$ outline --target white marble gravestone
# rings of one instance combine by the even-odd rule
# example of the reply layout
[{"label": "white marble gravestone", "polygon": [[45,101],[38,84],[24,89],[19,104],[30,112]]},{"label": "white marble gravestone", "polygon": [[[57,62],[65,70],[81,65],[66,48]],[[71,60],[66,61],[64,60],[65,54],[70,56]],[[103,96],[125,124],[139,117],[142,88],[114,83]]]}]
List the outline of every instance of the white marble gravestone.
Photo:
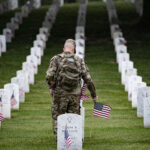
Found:
[{"label": "white marble gravestone", "polygon": [[39,47],[41,49],[41,53],[42,57],[44,53],[44,47],[45,49],[44,45],[45,46],[43,41],[41,40],[35,40],[33,43],[33,47]]},{"label": "white marble gravestone", "polygon": [[85,40],[81,39],[79,39],[74,42],[76,42],[76,46],[82,47],[85,48]]},{"label": "white marble gravestone", "polygon": [[127,42],[126,41],[123,37],[119,37],[114,39],[114,42],[115,50],[118,45],[123,45]]},{"label": "white marble gravestone", "polygon": [[83,33],[83,35],[85,31],[84,27],[80,26],[77,26],[76,29],[76,33]]},{"label": "white marble gravestone", "polygon": [[34,84],[34,69],[32,64],[28,62],[23,62],[22,66],[22,70],[26,71],[26,73],[27,71],[29,76],[28,77],[29,84]]},{"label": "white marble gravestone", "polygon": [[18,78],[23,78],[24,83],[23,81],[24,85],[24,92],[28,93],[30,90],[29,85],[28,76],[29,76],[27,72],[23,70],[18,70],[17,73],[16,73]]},{"label": "white marble gravestone", "polygon": [[70,136],[72,143],[70,146],[69,150],[82,150],[82,117],[79,115],[75,114],[71,114],[67,113],[69,114],[65,114],[58,116],[57,121],[58,119],[57,129],[58,127],[57,134],[57,150],[66,150],[66,146],[64,136],[65,138],[64,134],[65,136],[64,132],[66,127],[67,127],[68,132]]},{"label": "white marble gravestone", "polygon": [[121,82],[124,86],[125,82],[125,74],[126,70],[131,69],[133,69],[133,62],[131,61],[124,61],[122,62],[121,75]]},{"label": "white marble gravestone", "polygon": [[132,94],[134,93],[132,93],[136,83],[141,82],[142,82],[142,77],[141,76],[133,75],[129,77],[129,81],[128,90],[128,100],[131,101],[132,99]]},{"label": "white marble gravestone", "polygon": [[145,88],[140,88],[138,89],[137,100],[137,117],[143,117],[144,105],[143,107],[144,103],[144,99],[146,98],[147,94],[148,91],[150,94],[150,87],[143,87]]},{"label": "white marble gravestone", "polygon": [[85,39],[85,35],[82,33],[77,33],[76,32],[75,37],[76,40],[81,39]]},{"label": "white marble gravestone", "polygon": [[45,43],[47,40],[47,38],[45,34],[41,33],[37,35],[36,38],[37,40],[41,40]]},{"label": "white marble gravestone", "polygon": [[6,26],[8,28],[12,31],[12,37],[15,37],[15,25],[14,24],[10,22],[11,23],[7,23]]},{"label": "white marble gravestone", "polygon": [[36,56],[34,55],[29,55],[26,57],[26,61],[32,64],[34,71],[35,74],[39,73],[38,72],[38,60]]},{"label": "white marble gravestone", "polygon": [[39,33],[41,34],[45,34],[48,40],[49,34],[49,29],[45,27],[43,27],[39,29]]},{"label": "white marble gravestone", "polygon": [[33,7],[37,9],[41,7],[41,0],[33,0]]},{"label": "white marble gravestone", "polygon": [[113,39],[123,37],[123,33],[119,31],[117,31],[113,33]]},{"label": "white marble gravestone", "polygon": [[116,53],[127,53],[127,46],[125,45],[117,45],[115,48]]},{"label": "white marble gravestone", "polygon": [[14,10],[14,9],[18,8],[18,0],[8,0],[8,6],[10,10]]},{"label": "white marble gravestone", "polygon": [[150,93],[147,93],[146,97],[144,99],[144,128],[150,128]]},{"label": "white marble gravestone", "polygon": [[10,97],[9,93],[10,95],[9,91],[8,91],[4,89],[0,89],[0,96],[2,100],[2,113],[5,119],[6,118],[10,119],[11,117],[11,108],[10,101]]},{"label": "white marble gravestone", "polygon": [[120,31],[119,25],[118,24],[114,24],[110,26],[111,34],[111,38],[113,39],[114,32],[119,31]]},{"label": "white marble gravestone", "polygon": [[18,20],[19,24],[22,24],[22,17],[23,19],[22,14],[21,12],[16,12],[15,14],[15,18]]},{"label": "white marble gravestone", "polygon": [[137,99],[138,89],[144,87],[146,87],[146,83],[144,82],[139,82],[135,83],[135,84],[132,90],[132,108],[137,108]]},{"label": "white marble gravestone", "polygon": [[16,103],[12,105],[11,104],[11,109],[18,110],[19,110],[19,86],[18,85],[13,83],[8,83],[10,84],[5,84],[4,86],[4,90],[5,88],[8,92],[9,90],[10,96],[10,103],[12,99],[15,99]]},{"label": "white marble gravestone", "polygon": [[127,53],[121,53],[117,55],[118,69],[119,72],[121,72],[122,67],[122,63],[130,60],[129,58],[129,54]]},{"label": "white marble gravestone", "polygon": [[18,22],[17,18],[13,17],[12,19],[11,17],[11,23],[14,24],[15,30],[19,29],[19,20]]},{"label": "white marble gravestone", "polygon": [[21,103],[25,102],[25,91],[24,82],[24,78],[20,76],[19,77],[15,77],[11,78],[11,83],[14,83],[18,85],[19,87],[19,102],[21,102]]},{"label": "white marble gravestone", "polygon": [[41,63],[41,55],[42,57],[41,53],[41,49],[38,47],[32,47],[30,51],[30,54],[36,56],[38,61],[38,65],[42,64]]},{"label": "white marble gravestone", "polygon": [[85,54],[84,55],[85,51],[84,53],[84,47],[76,46],[76,55],[77,55],[81,58],[83,59]]},{"label": "white marble gravestone", "polygon": [[0,48],[1,52],[6,52],[6,39],[5,35],[0,35]]},{"label": "white marble gravestone", "polygon": [[29,13],[29,11],[30,11],[28,6],[27,5],[23,5],[25,6],[22,6],[21,11],[22,17],[26,17],[24,18],[28,17]]},{"label": "white marble gravestone", "polygon": [[7,44],[8,43],[12,42],[12,39],[13,35],[11,29],[7,28],[3,29],[3,35],[5,36]]},{"label": "white marble gravestone", "polygon": [[127,69],[125,72],[125,91],[128,91],[129,83],[129,77],[133,75],[137,75],[137,69],[133,68],[134,69]]}]

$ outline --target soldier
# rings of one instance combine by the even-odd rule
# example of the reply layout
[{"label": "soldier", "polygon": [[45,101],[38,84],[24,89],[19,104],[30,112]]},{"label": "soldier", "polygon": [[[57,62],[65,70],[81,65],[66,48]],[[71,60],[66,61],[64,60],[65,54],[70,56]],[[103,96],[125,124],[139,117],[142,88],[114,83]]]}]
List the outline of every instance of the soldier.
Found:
[{"label": "soldier", "polygon": [[62,114],[67,113],[73,113],[80,114],[80,106],[81,86],[81,80],[82,78],[87,85],[87,86],[91,94],[91,96],[94,102],[97,100],[96,92],[95,87],[93,83],[88,69],[84,62],[84,60],[74,54],[75,52],[75,41],[71,39],[67,39],[64,45],[63,51],[64,52],[55,56],[50,60],[50,64],[48,69],[46,73],[46,80],[48,84],[50,89],[50,93],[53,97],[53,101],[51,107],[52,116],[53,124],[53,128],[54,134],[57,134],[57,117]]}]

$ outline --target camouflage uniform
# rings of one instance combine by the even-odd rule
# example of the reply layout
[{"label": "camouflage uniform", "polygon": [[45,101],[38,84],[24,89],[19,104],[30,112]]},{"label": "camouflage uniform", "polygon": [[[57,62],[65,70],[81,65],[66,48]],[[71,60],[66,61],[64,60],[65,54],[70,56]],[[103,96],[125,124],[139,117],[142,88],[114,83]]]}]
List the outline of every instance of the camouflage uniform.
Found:
[{"label": "camouflage uniform", "polygon": [[88,67],[85,65],[84,60],[80,58],[74,54],[69,52],[64,52],[61,54],[59,54],[55,56],[51,59],[49,67],[46,73],[46,80],[49,86],[49,88],[54,90],[53,95],[53,101],[51,107],[53,123],[53,126],[54,134],[58,133],[57,132],[57,116],[66,113],[74,113],[79,114],[80,112],[80,104],[81,86],[81,82],[79,82],[77,88],[70,92],[68,92],[62,89],[58,83],[57,80],[58,79],[57,74],[57,70],[59,67],[59,65],[63,57],[71,57],[73,56],[77,61],[77,63],[79,63],[81,67],[80,66],[81,73],[81,77],[87,85],[88,88],[91,94],[91,97],[94,98],[96,97],[96,92],[95,87],[92,81],[91,77],[89,73]]}]

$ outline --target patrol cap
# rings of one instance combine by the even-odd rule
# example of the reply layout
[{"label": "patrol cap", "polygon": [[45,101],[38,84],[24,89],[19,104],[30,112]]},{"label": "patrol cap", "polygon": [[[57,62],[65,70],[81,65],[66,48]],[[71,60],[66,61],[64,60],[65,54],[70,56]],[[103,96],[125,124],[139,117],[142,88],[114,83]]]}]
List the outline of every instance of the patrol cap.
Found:
[{"label": "patrol cap", "polygon": [[73,47],[71,46],[75,47],[75,40],[71,39],[67,39],[65,42],[64,47]]}]

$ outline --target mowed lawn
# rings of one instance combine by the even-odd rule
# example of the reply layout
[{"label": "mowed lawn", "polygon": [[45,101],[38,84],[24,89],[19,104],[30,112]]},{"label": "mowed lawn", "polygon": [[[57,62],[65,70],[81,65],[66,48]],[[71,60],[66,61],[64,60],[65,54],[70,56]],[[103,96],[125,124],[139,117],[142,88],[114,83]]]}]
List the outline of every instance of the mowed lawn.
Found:
[{"label": "mowed lawn", "polygon": [[[124,92],[124,88],[121,84],[120,79],[120,75],[118,72],[118,67],[115,60],[115,54],[110,35],[109,26],[106,7],[105,8],[105,3],[99,2],[90,2],[87,11],[86,36],[86,60],[94,82],[96,86],[97,92],[99,99],[98,101],[111,106],[112,108],[110,119],[106,120],[95,117],[92,118],[93,104],[92,100],[90,99],[83,104],[86,110],[85,115],[85,139],[83,145],[83,150],[148,150],[150,146],[150,129],[143,129],[143,119],[138,119],[136,116],[136,109],[132,109],[130,103],[127,98],[127,93]],[[56,149],[56,141],[52,131],[50,105],[52,100],[49,94],[48,88],[45,82],[45,73],[48,67],[50,58],[54,55],[61,52],[63,47],[64,41],[68,38],[74,38],[78,12],[78,4],[67,4],[60,9],[54,26],[45,51],[45,54],[42,59],[42,64],[39,68],[38,75],[35,76],[35,84],[30,86],[31,88],[30,93],[26,94],[26,102],[20,105],[20,111],[12,111],[12,119],[3,121],[0,133],[0,149],[7,150],[52,150]],[[17,39],[12,42],[16,44],[10,44],[8,48],[8,52],[0,58],[0,87],[2,88],[4,84],[10,82],[10,78],[14,76],[16,71],[21,68],[21,63],[29,53],[29,51],[36,34],[41,24],[48,7],[42,7],[42,9],[34,11],[31,15],[33,19],[27,20],[27,25],[23,24],[22,30],[18,31],[16,38]],[[148,51],[142,56],[140,64],[135,50],[136,46],[133,42],[129,46],[133,48],[132,57],[139,71],[142,67],[141,75],[148,84],[149,78],[145,73],[147,73],[149,68],[145,66],[145,60],[148,63],[147,55]],[[123,20],[127,19],[132,21],[132,15],[137,17],[133,19],[139,19],[133,7],[129,2],[126,9],[126,5],[122,6],[123,2],[117,5],[118,14],[125,14],[119,19]],[[129,25],[122,22],[123,30],[125,30]],[[130,19],[125,16],[131,13]],[[91,126],[92,128],[92,137],[90,137]],[[29,31],[31,26],[36,26]],[[37,22],[33,23],[34,17]],[[28,34],[23,37],[22,34]],[[140,41],[141,46],[143,41]],[[132,39],[130,36],[128,40]]]}]

